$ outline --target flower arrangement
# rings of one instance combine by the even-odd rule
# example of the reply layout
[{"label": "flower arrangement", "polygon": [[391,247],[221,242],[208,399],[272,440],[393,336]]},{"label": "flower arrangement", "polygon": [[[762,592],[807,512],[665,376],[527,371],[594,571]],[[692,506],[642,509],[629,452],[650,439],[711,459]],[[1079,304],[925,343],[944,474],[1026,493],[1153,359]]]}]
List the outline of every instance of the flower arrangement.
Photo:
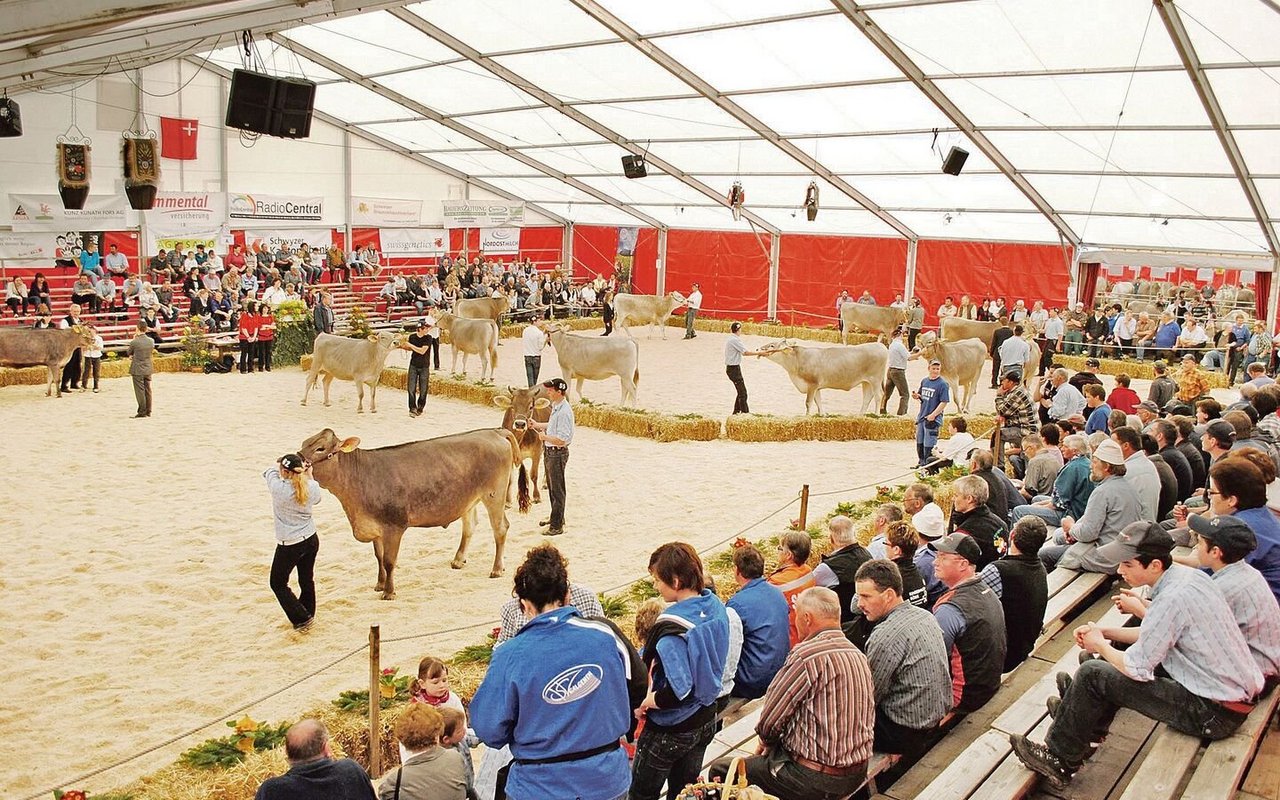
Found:
[{"label": "flower arrangement", "polygon": [[[398,703],[403,703],[409,701],[411,677],[407,675],[399,675],[397,667],[388,667],[381,671],[378,685],[380,709],[388,709]],[[347,690],[340,693],[339,697],[332,701],[333,706],[341,711],[361,714],[368,713],[369,690]]]},{"label": "flower arrangement", "polygon": [[285,722],[275,726],[254,721],[247,715],[238,720],[225,722],[234,731],[228,736],[208,740],[184,752],[179,760],[190,766],[207,769],[231,767],[242,762],[245,756],[254,752],[274,749],[283,742],[289,723]]}]

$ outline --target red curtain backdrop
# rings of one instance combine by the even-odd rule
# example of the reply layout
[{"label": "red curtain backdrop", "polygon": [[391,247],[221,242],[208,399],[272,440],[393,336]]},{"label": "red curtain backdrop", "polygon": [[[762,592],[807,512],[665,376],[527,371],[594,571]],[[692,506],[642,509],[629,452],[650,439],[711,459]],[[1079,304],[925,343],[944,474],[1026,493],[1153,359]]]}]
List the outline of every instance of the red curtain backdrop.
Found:
[{"label": "red curtain backdrop", "polygon": [[767,253],[771,238],[763,233],[759,239],[752,233],[682,230],[668,231],[666,288],[688,294],[694,281],[700,283],[703,296],[703,316],[718,316],[720,312],[751,312],[724,314],[736,318],[751,316],[763,318],[767,312],[769,263]]},{"label": "red curtain backdrop", "polygon": [[793,235],[788,234],[781,237],[778,289],[778,316],[785,322],[806,325],[829,323],[835,318],[835,300],[841,290],[848,290],[856,300],[864,289],[870,290],[879,305],[888,305],[905,287],[907,247],[906,240],[885,238]]},{"label": "red curtain backdrop", "polygon": [[962,294],[968,294],[975,303],[985,296],[1004,297],[1011,307],[1020,298],[1030,308],[1036,300],[1043,300],[1047,306],[1065,306],[1071,253],[1056,245],[1009,244],[939,240],[921,240],[918,244],[915,292],[926,308],[926,325],[937,325],[936,311],[948,294],[958,303]]},{"label": "red curtain backdrop", "polygon": [[575,226],[573,228],[573,259],[572,274],[576,280],[585,280],[600,275],[608,277],[613,274],[615,261],[618,251],[618,228],[614,226]]},{"label": "red curtain backdrop", "polygon": [[539,270],[549,270],[562,261],[563,227],[526,227],[521,229],[519,243],[519,258],[522,260],[527,257],[531,259]]},{"label": "red curtain backdrop", "polygon": [[1082,263],[1081,283],[1079,289],[1078,300],[1084,303],[1087,308],[1092,309],[1096,297],[1100,271],[1100,263]]},{"label": "red curtain backdrop", "polygon": [[657,294],[657,255],[658,233],[656,229],[650,228],[642,228],[639,232],[633,262],[632,282],[636,292],[644,294]]},{"label": "red curtain backdrop", "polygon": [[1266,320],[1268,312],[1268,303],[1270,292],[1270,288],[1273,277],[1272,273],[1268,272],[1257,272],[1255,282],[1255,290],[1256,294],[1254,314],[1256,319]]}]

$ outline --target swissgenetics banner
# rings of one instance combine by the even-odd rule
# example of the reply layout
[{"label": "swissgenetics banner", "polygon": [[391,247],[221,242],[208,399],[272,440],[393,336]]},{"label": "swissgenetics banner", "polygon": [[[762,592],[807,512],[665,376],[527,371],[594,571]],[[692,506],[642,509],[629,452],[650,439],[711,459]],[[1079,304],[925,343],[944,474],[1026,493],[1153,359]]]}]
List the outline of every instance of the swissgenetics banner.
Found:
[{"label": "swissgenetics banner", "polygon": [[333,243],[333,230],[328,228],[273,230],[269,229],[249,230],[244,231],[246,249],[250,252],[254,252],[261,248],[266,248],[274,252],[282,243],[287,245],[292,249],[297,249],[304,242],[310,245],[312,250],[324,254]]},{"label": "swissgenetics banner", "polygon": [[161,228],[168,231],[190,230],[198,232],[208,232],[224,226],[227,218],[227,208],[226,195],[220,192],[158,192],[153,209],[143,212],[147,225]]},{"label": "swissgenetics banner", "polygon": [[122,195],[89,196],[82,210],[66,210],[57,194],[9,194],[4,222],[21,231],[116,230],[123,230],[134,226],[128,200]]},{"label": "swissgenetics banner", "polygon": [[447,200],[442,202],[444,224],[446,228],[480,228],[521,227],[524,221],[525,207],[524,203],[512,203],[460,200]]},{"label": "swissgenetics banner", "polygon": [[384,255],[392,257],[431,256],[440,256],[445,254],[448,242],[447,232],[443,229],[431,228],[384,228],[379,230],[380,249]]},{"label": "swissgenetics banner", "polygon": [[231,193],[228,198],[228,213],[230,218],[246,220],[320,221],[323,217],[323,197],[317,196],[306,197]]},{"label": "swissgenetics banner", "polygon": [[519,250],[520,229],[511,227],[483,228],[480,233],[480,251],[486,254],[499,255],[517,254]]},{"label": "swissgenetics banner", "polygon": [[389,226],[416,226],[421,224],[421,214],[422,204],[421,200],[392,199],[352,196],[352,214],[351,225],[356,226],[378,227]]}]

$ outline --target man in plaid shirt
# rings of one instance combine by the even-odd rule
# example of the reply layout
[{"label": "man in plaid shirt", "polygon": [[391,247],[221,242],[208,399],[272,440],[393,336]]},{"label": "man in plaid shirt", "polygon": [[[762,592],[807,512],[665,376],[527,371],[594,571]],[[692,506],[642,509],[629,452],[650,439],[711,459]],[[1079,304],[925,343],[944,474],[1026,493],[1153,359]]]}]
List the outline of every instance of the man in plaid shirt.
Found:
[{"label": "man in plaid shirt", "polygon": [[1024,436],[1036,432],[1038,426],[1034,407],[1028,394],[1021,384],[1019,376],[1014,373],[1007,373],[1002,377],[999,391],[995,399],[995,408],[1001,436],[1001,463],[1003,463],[1003,450],[1006,443],[1019,444]]}]

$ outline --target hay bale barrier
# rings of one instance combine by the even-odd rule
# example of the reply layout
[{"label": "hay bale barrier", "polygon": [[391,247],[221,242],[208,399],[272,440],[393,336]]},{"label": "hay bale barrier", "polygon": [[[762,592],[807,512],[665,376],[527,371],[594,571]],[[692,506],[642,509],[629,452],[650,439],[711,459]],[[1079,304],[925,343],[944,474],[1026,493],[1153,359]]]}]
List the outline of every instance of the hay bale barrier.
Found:
[{"label": "hay bale barrier", "polygon": [[[741,335],[760,336],[775,339],[794,339],[808,341],[841,344],[841,334],[835,327],[815,328],[771,322],[756,322],[750,320],[742,322]],[[729,334],[733,320],[715,319],[697,319],[694,324],[695,330],[703,332]],[[877,341],[879,337],[875,334],[851,333],[848,338],[848,345],[854,345]],[[668,319],[668,326],[684,330],[685,325],[682,314]]]},{"label": "hay bale barrier", "polygon": [[[21,368],[0,368],[0,387],[24,385],[39,386],[45,385],[48,373],[44,366]],[[101,379],[128,378],[131,360],[127,358],[105,358],[101,365]],[[158,356],[153,358],[153,370],[157,373],[170,373],[184,371],[181,353],[172,355]]]},{"label": "hay bale barrier", "polygon": [[[1154,361],[1125,360],[1106,358],[1101,358],[1097,374],[1102,375],[1115,375],[1123,373],[1135,379],[1155,380]],[[1085,369],[1086,356],[1073,356],[1057,355],[1054,360],[1073,372]],[[1229,389],[1225,375],[1220,372],[1200,369],[1210,388]],[[1168,375],[1176,380],[1176,373],[1178,366],[1170,366]]]},{"label": "hay bale barrier", "polygon": [[[916,423],[913,416],[861,415],[832,415],[789,417],[778,417],[767,415],[743,414],[732,416],[725,421],[725,436],[729,439],[742,442],[783,442],[801,440],[828,441],[872,441],[915,440]],[[989,430],[996,423],[992,415],[965,415],[971,429],[980,432]]]}]

